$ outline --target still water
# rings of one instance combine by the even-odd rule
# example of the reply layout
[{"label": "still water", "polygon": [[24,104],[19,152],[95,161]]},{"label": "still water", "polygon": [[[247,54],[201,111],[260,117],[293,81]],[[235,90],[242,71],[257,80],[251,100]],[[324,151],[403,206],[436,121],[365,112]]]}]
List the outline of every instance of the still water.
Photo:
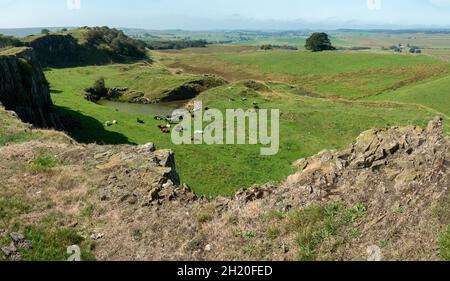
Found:
[{"label": "still water", "polygon": [[143,115],[157,116],[162,115],[171,115],[174,110],[182,108],[188,101],[182,101],[168,102],[156,104],[143,104],[127,103],[112,101],[104,100],[97,102],[101,105],[110,107],[120,112]]}]

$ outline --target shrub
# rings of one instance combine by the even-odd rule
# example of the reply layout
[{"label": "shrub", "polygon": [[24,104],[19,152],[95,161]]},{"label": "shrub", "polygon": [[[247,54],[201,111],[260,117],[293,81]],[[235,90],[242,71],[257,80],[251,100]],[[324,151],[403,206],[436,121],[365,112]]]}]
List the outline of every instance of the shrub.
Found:
[{"label": "shrub", "polygon": [[272,50],[273,48],[273,46],[269,44],[265,45],[263,45],[261,46],[261,50]]},{"label": "shrub", "polygon": [[85,34],[85,38],[89,46],[97,48],[106,50],[115,55],[125,56],[129,57],[138,58],[143,58],[147,56],[146,47],[144,42],[137,40],[131,38],[125,35],[122,31],[115,29],[111,29],[107,27],[95,27],[86,30],[88,31]]},{"label": "shrub", "polygon": [[18,39],[12,36],[5,36],[1,34],[0,35],[0,48],[11,47],[18,47],[23,45],[23,43]]},{"label": "shrub", "polygon": [[146,41],[146,45],[149,49],[154,50],[176,49],[197,48],[203,48],[207,46],[208,44],[209,43],[205,40],[191,40],[185,39],[183,40],[148,40]]},{"label": "shrub", "polygon": [[450,224],[447,229],[444,233],[441,234],[440,239],[440,254],[441,260],[446,261],[450,261]]},{"label": "shrub", "polygon": [[332,46],[331,42],[329,38],[328,34],[321,32],[323,33],[313,33],[306,41],[305,48],[314,52],[317,52],[331,50],[336,50],[336,48]]}]

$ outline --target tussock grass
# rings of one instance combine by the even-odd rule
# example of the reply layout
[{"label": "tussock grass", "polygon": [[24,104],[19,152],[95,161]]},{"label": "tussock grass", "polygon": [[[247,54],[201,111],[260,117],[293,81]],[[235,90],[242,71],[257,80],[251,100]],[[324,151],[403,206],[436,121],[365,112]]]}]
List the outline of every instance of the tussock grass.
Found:
[{"label": "tussock grass", "polygon": [[327,260],[327,254],[332,252],[335,247],[353,236],[354,228],[347,229],[359,219],[364,217],[366,212],[366,208],[363,204],[359,204],[349,207],[339,204],[332,204],[324,206],[314,205],[296,212],[290,213],[288,228],[292,231],[297,232],[298,255],[298,259],[304,261]]},{"label": "tussock grass", "polygon": [[81,261],[94,261],[95,257],[93,253],[94,245],[92,241],[84,239],[84,238],[77,234],[76,230],[72,229],[58,228],[60,229],[50,230],[45,227],[45,225],[39,226],[30,226],[25,228],[25,236],[33,245],[33,249],[27,250],[20,250],[24,261],[64,261],[68,259],[70,255],[67,252],[67,247],[74,245],[79,245],[81,252]]},{"label": "tussock grass", "polygon": [[40,149],[35,153],[35,154],[29,166],[30,171],[34,173],[43,173],[48,172],[53,168],[58,166],[62,164],[62,162],[58,157],[57,155],[52,154],[52,152],[48,150]]},{"label": "tussock grass", "polygon": [[449,225],[446,231],[443,232],[440,237],[440,252],[441,260],[446,261],[450,261],[450,225]]}]

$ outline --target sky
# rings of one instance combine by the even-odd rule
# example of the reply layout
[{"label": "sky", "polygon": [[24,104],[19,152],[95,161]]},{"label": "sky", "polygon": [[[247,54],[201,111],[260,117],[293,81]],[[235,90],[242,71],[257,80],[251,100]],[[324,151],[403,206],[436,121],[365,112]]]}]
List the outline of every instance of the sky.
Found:
[{"label": "sky", "polygon": [[267,30],[319,28],[327,29],[348,28],[393,28],[416,27],[450,27],[450,0],[37,0],[0,0],[0,28],[51,27],[96,26],[127,27],[153,29],[217,30],[222,29],[263,29]]}]

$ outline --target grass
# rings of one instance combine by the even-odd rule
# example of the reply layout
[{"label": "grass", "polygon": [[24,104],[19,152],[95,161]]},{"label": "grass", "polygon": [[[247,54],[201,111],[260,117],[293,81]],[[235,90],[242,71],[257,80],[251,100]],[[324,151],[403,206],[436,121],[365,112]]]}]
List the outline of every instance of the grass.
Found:
[{"label": "grass", "polygon": [[213,204],[209,204],[202,210],[197,214],[197,221],[202,224],[212,220],[214,216],[215,212],[215,205]]},{"label": "grass", "polygon": [[276,52],[258,52],[235,55],[225,55],[216,57],[227,62],[246,66],[255,69],[260,72],[287,75],[292,75],[291,82],[316,92],[327,95],[357,98],[374,95],[389,89],[393,89],[431,77],[441,76],[448,72],[448,65],[426,56],[415,56],[388,54],[360,53],[356,52],[327,52],[319,53],[278,51]]},{"label": "grass", "polygon": [[414,85],[409,86],[393,92],[387,92],[372,98],[374,100],[386,100],[424,105],[442,113],[450,117],[450,76],[446,76],[441,78]]},{"label": "grass", "polygon": [[202,50],[183,51],[167,53],[159,53],[164,64],[176,69],[180,68],[192,73],[210,73],[222,76],[232,81],[239,81],[245,79],[254,79],[268,81],[280,81],[303,88],[311,92],[316,92],[328,96],[336,96],[354,99],[376,95],[388,90],[396,89],[422,81],[430,78],[441,77],[448,74],[448,64],[425,55],[416,55],[368,52],[345,51],[314,53],[303,51],[271,51],[267,52],[248,49],[210,47]]},{"label": "grass", "polygon": [[4,110],[0,109],[0,147],[9,144],[20,143],[32,140],[32,139],[36,139],[42,136],[40,133],[29,131],[31,130],[24,130],[23,125],[19,120],[10,117]]},{"label": "grass", "polygon": [[440,239],[440,254],[441,260],[446,261],[450,261],[450,225],[449,225],[446,231],[441,234]]},{"label": "grass", "polygon": [[332,204],[323,206],[315,205],[293,213],[289,215],[289,229],[293,231],[297,232],[297,242],[299,247],[298,252],[298,260],[305,261],[327,260],[327,254],[330,254],[337,245],[348,239],[354,238],[355,228],[349,228],[359,219],[363,218],[366,212],[366,208],[363,204],[359,204],[349,207],[339,204]]},{"label": "grass", "polygon": [[10,48],[6,48],[0,49],[0,56],[4,55],[5,56],[11,55],[15,55],[15,54],[24,50],[26,48],[22,47],[8,47]]},{"label": "grass", "polygon": [[252,66],[256,67],[259,71],[296,75],[315,74],[336,75],[334,74],[353,72],[372,69],[397,68],[439,63],[440,62],[426,56],[413,56],[389,54],[376,54],[352,52],[332,52],[312,53],[304,51],[295,52],[285,51],[275,51],[273,52],[257,52],[234,55],[224,55],[216,57],[228,62]]},{"label": "grass", "polygon": [[[104,78],[107,87],[125,87],[136,92],[140,92],[145,93],[145,97],[152,100],[163,97],[167,91],[182,85],[186,82],[194,80],[198,76],[178,76],[172,75],[167,69],[156,66],[150,66],[146,63],[137,63],[135,64],[122,64],[102,66],[92,66],[50,70],[46,72],[46,76],[51,83],[54,91],[65,91],[69,90],[73,91],[77,94],[82,95],[84,89],[91,87],[98,78]],[[134,96],[124,96],[122,101],[126,102],[131,100]],[[59,78],[63,77],[65,81],[59,81],[52,78],[56,76]],[[69,80],[71,83],[62,83]]]},{"label": "grass", "polygon": [[24,261],[66,261],[70,255],[66,252],[68,247],[74,245],[79,245],[81,252],[81,261],[92,261],[96,259],[92,251],[94,246],[93,242],[83,238],[73,229],[66,229],[62,228],[54,230],[49,230],[42,226],[28,226],[25,231],[25,237],[33,244],[33,249],[27,250],[20,250]]},{"label": "grass", "polygon": [[42,173],[47,172],[53,168],[61,164],[61,160],[56,156],[51,153],[51,151],[44,150],[40,150],[38,151],[37,151],[33,159],[30,164],[30,167],[29,167],[32,172],[38,173]]},{"label": "grass", "polygon": [[18,215],[23,214],[29,212],[32,208],[31,204],[15,197],[9,196],[2,196],[0,199],[0,219],[1,219],[0,223],[3,227],[8,228],[10,224],[14,219]]},{"label": "grass", "polygon": [[[65,261],[69,256],[67,253],[67,247],[74,245],[78,245],[81,250],[81,259],[85,261],[95,260],[93,249],[94,245],[92,241],[84,239],[78,234],[76,229],[69,229],[57,227],[43,221],[32,225],[23,225],[23,223],[17,220],[21,215],[25,215],[33,211],[33,205],[22,198],[20,199],[2,194],[0,198],[0,226],[6,231],[0,237],[0,247],[10,245],[9,233],[18,231],[23,233],[26,239],[32,243],[33,248],[26,250],[22,249],[18,251],[22,254],[22,260],[27,261]],[[0,255],[0,260],[4,256]]]},{"label": "grass", "polygon": [[[148,89],[156,82],[153,75],[162,71],[159,66],[152,67],[137,65],[112,65],[110,66],[73,68],[69,69],[53,69],[46,71],[46,76],[52,87],[52,98],[61,114],[80,121],[81,128],[69,128],[71,135],[80,141],[112,144],[127,143],[145,144],[152,141],[160,148],[174,149],[176,156],[177,168],[183,182],[189,184],[197,194],[212,196],[224,195],[228,196],[234,194],[237,190],[256,184],[282,181],[295,170],[292,166],[293,161],[312,155],[326,148],[331,149],[343,148],[354,140],[362,131],[375,127],[386,127],[409,124],[425,126],[435,114],[413,106],[393,105],[381,103],[337,101],[300,96],[286,91],[281,87],[274,92],[266,92],[260,93],[249,90],[240,83],[231,89],[227,86],[212,89],[203,93],[199,97],[207,107],[223,110],[230,108],[250,109],[252,100],[258,101],[262,108],[281,109],[281,144],[279,154],[273,157],[260,157],[260,146],[246,145],[219,145],[215,146],[203,145],[190,145],[176,146],[171,142],[170,135],[163,134],[155,127],[161,123],[146,115],[117,112],[112,108],[91,103],[83,99],[83,89],[93,84],[96,78],[102,76],[106,78],[108,86],[127,86],[137,81],[144,84],[148,80]],[[173,85],[185,77],[163,74],[166,80],[174,79]],[[119,124],[105,129],[102,124],[109,120],[118,120]],[[240,102],[240,98],[245,96],[250,100],[246,103]],[[146,124],[137,124],[136,118],[144,120]],[[230,97],[235,98],[238,102],[231,102]],[[167,85],[162,79],[161,84]]]}]

